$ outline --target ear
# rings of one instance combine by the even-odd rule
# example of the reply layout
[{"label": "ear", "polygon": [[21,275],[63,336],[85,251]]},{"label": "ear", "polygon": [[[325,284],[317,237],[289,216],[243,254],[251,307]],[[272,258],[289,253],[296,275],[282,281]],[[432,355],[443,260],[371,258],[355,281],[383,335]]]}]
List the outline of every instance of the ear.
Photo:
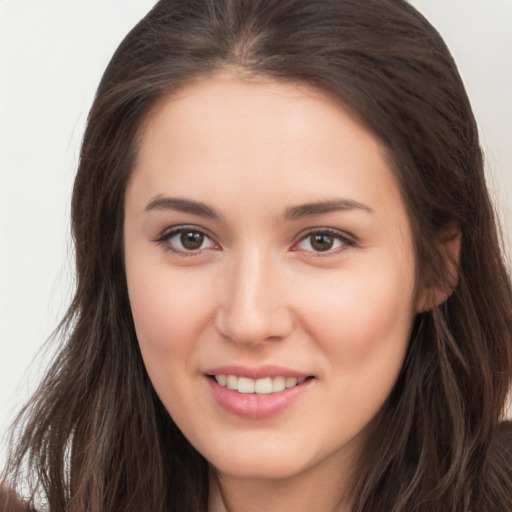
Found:
[{"label": "ear", "polygon": [[437,241],[439,253],[442,255],[442,263],[444,266],[444,274],[446,277],[441,283],[438,280],[426,279],[420,284],[421,287],[418,294],[416,312],[419,313],[433,309],[446,301],[453,292],[458,283],[458,270],[460,258],[461,240],[461,233],[458,227],[451,226],[442,230],[439,234]]}]

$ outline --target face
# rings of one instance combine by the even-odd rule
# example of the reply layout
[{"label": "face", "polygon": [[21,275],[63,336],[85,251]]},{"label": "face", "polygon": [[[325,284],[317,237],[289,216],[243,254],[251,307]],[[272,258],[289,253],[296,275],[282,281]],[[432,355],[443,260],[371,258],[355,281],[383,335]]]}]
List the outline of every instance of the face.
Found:
[{"label": "face", "polygon": [[130,301],[141,352],[154,388],[178,427],[221,475],[235,475],[242,478],[287,478],[304,472],[346,467],[359,453],[374,420],[393,387],[403,363],[415,309],[415,265],[409,219],[396,182],[378,141],[335,102],[312,88],[260,79],[248,82],[229,75],[220,75],[194,83],[160,104],[151,115],[143,133],[139,156],[126,193],[125,230],[126,271]]}]

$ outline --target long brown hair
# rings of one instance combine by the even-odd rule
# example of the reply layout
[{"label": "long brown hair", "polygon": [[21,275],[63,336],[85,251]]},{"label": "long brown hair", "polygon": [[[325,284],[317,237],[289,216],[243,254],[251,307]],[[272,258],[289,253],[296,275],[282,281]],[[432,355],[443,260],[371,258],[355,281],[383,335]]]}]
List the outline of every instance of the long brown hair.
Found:
[{"label": "long brown hair", "polygon": [[208,463],[184,438],[156,396],[142,362],[130,312],[123,262],[123,205],[126,184],[137,157],[139,133],[157,102],[191,80],[229,68],[242,76],[257,74],[278,80],[308,83],[334,96],[386,146],[408,208],[414,231],[419,281],[440,287],[451,279],[439,237],[455,227],[462,235],[457,287],[445,303],[417,316],[403,369],[358,465],[352,492],[352,512],[463,512],[512,510],[512,488],[504,424],[500,424],[512,374],[512,290],[502,258],[493,209],[486,189],[476,124],[457,68],[437,31],[404,0],[161,0],[123,41],[105,71],[89,116],[72,199],[72,224],[76,249],[77,291],[61,329],[66,341],[35,396],[19,416],[15,451],[4,474],[4,484],[48,501],[51,512],[206,511],[208,494]]}]

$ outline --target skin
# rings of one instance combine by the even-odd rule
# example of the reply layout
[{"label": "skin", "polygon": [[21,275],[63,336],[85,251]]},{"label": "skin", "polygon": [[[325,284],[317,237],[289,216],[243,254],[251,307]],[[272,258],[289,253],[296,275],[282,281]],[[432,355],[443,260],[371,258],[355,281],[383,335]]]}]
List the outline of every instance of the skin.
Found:
[{"label": "skin", "polygon": [[[210,511],[344,511],[351,472],[380,410],[395,383],[404,359],[414,314],[425,307],[415,287],[415,263],[410,222],[399,189],[380,143],[339,105],[320,92],[302,85],[275,82],[262,78],[244,80],[227,73],[197,81],[161,103],[150,116],[142,135],[139,157],[126,193],[125,230],[126,272],[131,305],[142,355],[156,392],[182,432],[211,464],[212,476]],[[206,369],[230,363],[252,368],[267,364],[283,366],[313,377],[304,392],[283,411],[262,419],[243,418],[222,408],[212,395]],[[186,225],[189,232],[206,234],[197,251],[180,245],[180,234],[171,230]],[[165,202],[166,197],[205,203],[218,217],[207,216],[212,211],[182,211],[183,204]],[[296,206],[327,202],[327,211],[289,211]],[[329,249],[319,251],[310,230],[321,231]],[[345,208],[329,210],[340,199]]]}]

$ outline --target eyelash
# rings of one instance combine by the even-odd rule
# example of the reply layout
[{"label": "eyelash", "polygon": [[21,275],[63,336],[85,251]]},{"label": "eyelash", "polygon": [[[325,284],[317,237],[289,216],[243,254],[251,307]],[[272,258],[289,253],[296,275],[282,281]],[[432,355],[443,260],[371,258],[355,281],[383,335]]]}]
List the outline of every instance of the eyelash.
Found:
[{"label": "eyelash", "polygon": [[331,237],[340,243],[338,247],[334,248],[330,248],[324,251],[309,250],[305,249],[306,252],[310,252],[315,257],[327,257],[339,254],[349,247],[352,247],[356,245],[356,241],[354,239],[343,232],[328,228],[319,228],[308,231],[300,237],[298,242],[293,245],[292,250],[297,251],[305,250],[297,247],[300,244],[309,239],[310,239],[309,245],[311,245],[311,238],[318,235]]},{"label": "eyelash", "polygon": [[[163,232],[154,242],[163,247],[164,250],[185,257],[198,256],[205,250],[213,248],[218,245],[206,231],[196,226],[179,226]],[[355,246],[356,242],[353,238],[342,232],[328,228],[319,228],[310,230],[300,236],[299,240],[293,244],[291,250],[297,252],[302,251],[310,253],[317,257],[328,257],[339,253],[350,247]],[[186,233],[199,235],[210,241],[213,247],[200,247],[196,250],[178,249],[173,246],[170,241],[175,237]],[[334,248],[330,248],[324,251],[311,249],[302,249],[297,246],[309,239],[311,244],[311,237],[319,235],[331,237],[339,242],[339,246]]]},{"label": "eyelash", "polygon": [[213,240],[211,236],[202,229],[195,226],[180,226],[178,227],[172,228],[163,232],[154,242],[163,247],[164,250],[185,257],[197,256],[205,250],[209,249],[211,247],[203,248],[199,248],[196,250],[178,249],[172,246],[171,241],[174,237],[186,233],[200,235],[204,237],[204,239],[211,241],[213,245],[218,245]]}]

